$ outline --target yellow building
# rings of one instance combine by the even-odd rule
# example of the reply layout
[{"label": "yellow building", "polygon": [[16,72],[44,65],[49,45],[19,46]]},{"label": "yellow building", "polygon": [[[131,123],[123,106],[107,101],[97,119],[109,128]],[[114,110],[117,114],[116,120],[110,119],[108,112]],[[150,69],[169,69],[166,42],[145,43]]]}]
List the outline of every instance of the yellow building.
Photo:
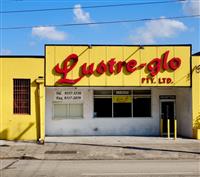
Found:
[{"label": "yellow building", "polygon": [[[44,112],[44,110],[40,110],[39,83],[37,83],[38,78],[44,78],[44,56],[1,56],[0,59],[0,79],[1,90],[0,93],[0,125],[1,139],[16,140],[36,140],[41,138],[40,131],[44,127],[44,123],[40,124],[40,111]],[[44,91],[44,86],[41,90]],[[44,136],[42,134],[42,139]]]},{"label": "yellow building", "polygon": [[45,56],[0,56],[1,79],[0,104],[0,139],[15,140],[35,140],[44,141],[45,136],[62,135],[125,135],[158,136],[180,136],[200,139],[200,54],[191,55],[191,45],[149,45],[143,46],[129,45],[45,45]]},{"label": "yellow building", "polygon": [[200,52],[195,54],[192,57],[192,69],[191,73],[192,77],[192,111],[193,129],[193,138],[195,138],[200,139]]}]

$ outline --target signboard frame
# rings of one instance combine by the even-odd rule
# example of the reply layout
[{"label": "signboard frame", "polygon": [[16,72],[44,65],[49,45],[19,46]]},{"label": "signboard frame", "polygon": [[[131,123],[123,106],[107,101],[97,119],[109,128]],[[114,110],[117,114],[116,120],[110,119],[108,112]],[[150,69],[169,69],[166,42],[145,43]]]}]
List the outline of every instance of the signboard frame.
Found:
[{"label": "signboard frame", "polygon": [[[192,87],[192,76],[191,78],[192,72],[191,74],[192,68],[192,45],[190,44],[175,44],[157,45],[97,45],[79,44],[45,44],[45,48],[44,46],[45,52],[44,71],[45,77],[45,81],[44,83],[45,87]],[[46,61],[47,63],[46,54],[46,48],[51,46],[52,47],[57,47],[61,46],[68,47],[78,47],[76,46],[83,47],[88,47],[88,49],[91,49],[93,47],[137,47],[143,49],[141,48],[150,47],[189,47],[190,51],[189,64],[189,74],[188,72],[189,78],[189,85],[124,85],[99,85],[81,85],[65,84],[61,85],[57,84],[52,85],[48,85],[46,81],[47,77],[46,71],[47,69],[46,65],[47,67]]]}]

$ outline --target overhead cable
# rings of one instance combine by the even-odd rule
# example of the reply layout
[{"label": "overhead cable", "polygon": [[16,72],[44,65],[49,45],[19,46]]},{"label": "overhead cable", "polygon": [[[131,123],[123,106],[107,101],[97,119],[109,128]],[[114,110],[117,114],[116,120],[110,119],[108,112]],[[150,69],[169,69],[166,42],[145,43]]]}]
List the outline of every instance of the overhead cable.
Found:
[{"label": "overhead cable", "polygon": [[47,27],[68,27],[79,26],[96,25],[114,24],[125,23],[132,23],[136,22],[149,21],[164,20],[175,19],[179,19],[190,18],[199,17],[200,15],[190,15],[186,16],[179,16],[167,17],[151,18],[137,19],[123,20],[107,21],[92,22],[84,23],[75,23],[59,24],[42,25],[25,26],[6,27],[1,27],[0,30],[13,30],[28,29],[32,28]]},{"label": "overhead cable", "polygon": [[[148,5],[162,4],[171,3],[175,3],[183,1],[186,1],[184,0],[168,0],[166,1],[155,1],[145,2],[133,3],[119,4],[115,4],[99,5],[87,6],[83,6],[80,8],[85,9],[102,8],[116,7],[131,6]],[[23,13],[40,12],[57,11],[70,10],[74,9],[78,9],[81,7],[77,7],[75,6],[73,7],[69,7],[53,8],[33,9],[17,10],[0,11],[1,14],[5,14],[18,13]]]}]

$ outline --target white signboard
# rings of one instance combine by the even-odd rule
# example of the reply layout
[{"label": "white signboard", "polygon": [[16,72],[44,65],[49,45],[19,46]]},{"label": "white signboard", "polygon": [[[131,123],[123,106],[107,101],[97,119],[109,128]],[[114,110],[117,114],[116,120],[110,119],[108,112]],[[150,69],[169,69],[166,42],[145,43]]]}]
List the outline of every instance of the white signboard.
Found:
[{"label": "white signboard", "polygon": [[83,92],[78,90],[55,90],[54,97],[54,101],[69,102],[79,102],[83,100]]}]

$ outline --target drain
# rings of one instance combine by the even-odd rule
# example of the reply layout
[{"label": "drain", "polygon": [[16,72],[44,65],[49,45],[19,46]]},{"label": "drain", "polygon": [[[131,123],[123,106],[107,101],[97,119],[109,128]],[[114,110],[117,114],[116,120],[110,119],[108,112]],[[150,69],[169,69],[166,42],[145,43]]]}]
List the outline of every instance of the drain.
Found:
[{"label": "drain", "polygon": [[37,158],[30,156],[24,155],[20,157],[20,159],[25,160],[39,160]]},{"label": "drain", "polygon": [[136,155],[136,153],[132,152],[128,153],[124,153],[125,156],[129,156]]},{"label": "drain", "polygon": [[0,145],[2,147],[10,147],[10,146],[6,144],[1,144],[3,145]]},{"label": "drain", "polygon": [[71,151],[46,151],[45,154],[77,154],[77,151],[73,151],[75,150]]}]

